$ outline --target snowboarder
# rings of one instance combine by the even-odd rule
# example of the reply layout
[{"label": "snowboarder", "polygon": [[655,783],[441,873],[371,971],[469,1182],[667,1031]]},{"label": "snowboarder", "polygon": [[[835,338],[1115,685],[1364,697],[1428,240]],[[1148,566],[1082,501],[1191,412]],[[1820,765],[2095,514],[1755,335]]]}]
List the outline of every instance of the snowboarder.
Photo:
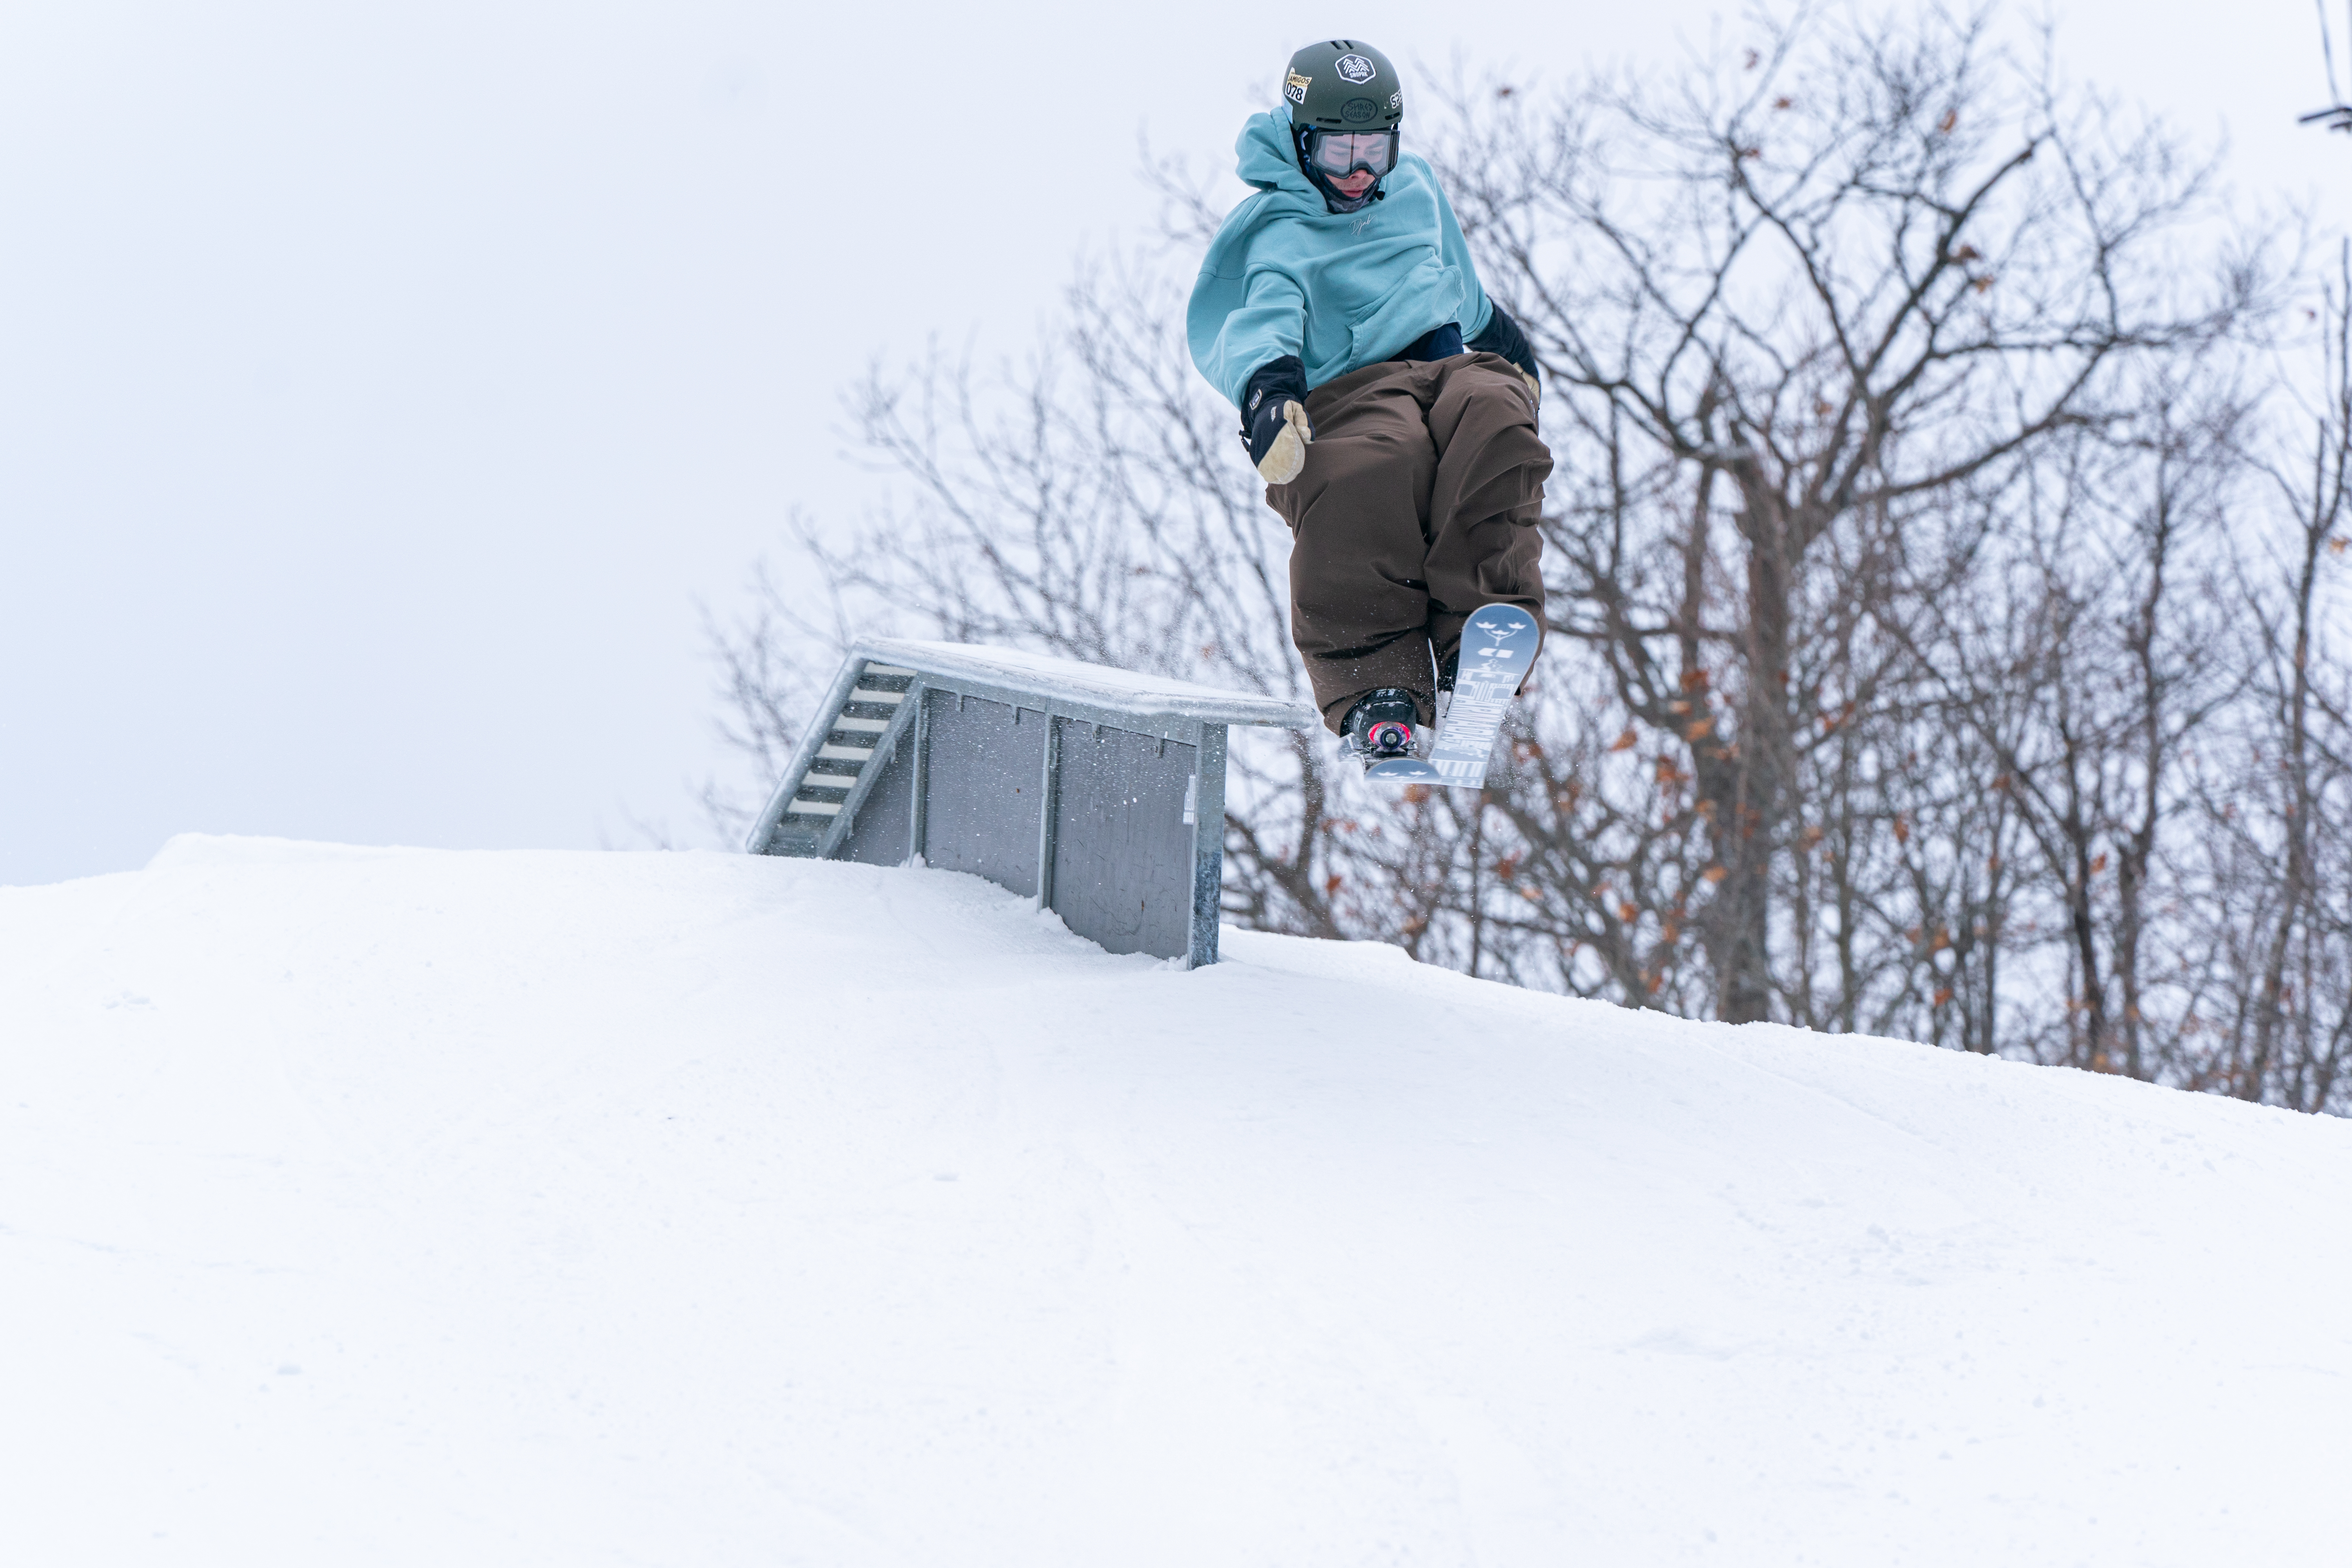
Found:
[{"label": "snowboarder", "polygon": [[1279,109],[1252,116],[1236,142],[1241,179],[1257,188],[1226,216],[1198,276],[1188,310],[1188,340],[1196,366],[1242,412],[1243,439],[1295,542],[1291,565],[1293,633],[1327,723],[1365,762],[1412,754],[1451,681],[1467,615],[1486,604],[1514,604],[1540,617],[1538,514],[1551,457],[1537,433],[1538,369],[1523,332],[1484,292],[1450,205],[1425,159],[1401,150],[1402,81],[1383,54],[1358,40],[1313,43],[1290,59]]}]

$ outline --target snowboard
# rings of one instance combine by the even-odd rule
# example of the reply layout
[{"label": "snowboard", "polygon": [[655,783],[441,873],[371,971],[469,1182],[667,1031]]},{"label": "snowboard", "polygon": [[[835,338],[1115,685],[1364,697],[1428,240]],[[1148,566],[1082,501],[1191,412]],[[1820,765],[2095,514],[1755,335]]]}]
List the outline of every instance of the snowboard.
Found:
[{"label": "snowboard", "polygon": [[1482,789],[1493,749],[1517,689],[1528,671],[1539,642],[1538,627],[1529,612],[1517,605],[1493,605],[1474,613],[1464,629],[1451,701],[1428,758],[1397,758],[1373,763],[1365,769],[1368,779],[1381,784],[1423,784]]}]

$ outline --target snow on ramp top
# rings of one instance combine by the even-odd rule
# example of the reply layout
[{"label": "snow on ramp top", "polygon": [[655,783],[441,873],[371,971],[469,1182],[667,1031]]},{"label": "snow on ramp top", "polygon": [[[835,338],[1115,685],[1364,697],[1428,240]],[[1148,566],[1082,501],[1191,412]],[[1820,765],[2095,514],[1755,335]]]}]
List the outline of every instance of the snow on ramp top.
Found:
[{"label": "snow on ramp top", "polygon": [[200,866],[288,865],[385,858],[431,852],[410,847],[360,846],[265,837],[184,833],[173,836],[147,864],[146,869],[176,869]]},{"label": "snow on ramp top", "polygon": [[1526,993],[1415,965],[1390,949],[1227,932],[1224,963],[1190,973],[1095,950],[1017,898],[969,877],[835,862],[710,855],[426,852],[299,857],[218,841],[142,872],[0,893],[0,1373],[13,1555],[26,1562],[500,1563],[886,1565],[1527,1563],[2338,1563],[2345,1390],[2352,1385],[2352,1126],[1888,1041],[1706,1026]]},{"label": "snow on ramp top", "polygon": [[980,682],[1041,690],[1139,715],[1165,714],[1213,722],[1311,729],[1319,723],[1318,713],[1310,703],[1223,689],[1115,668],[994,647],[898,638],[866,638],[856,643],[852,655]]}]

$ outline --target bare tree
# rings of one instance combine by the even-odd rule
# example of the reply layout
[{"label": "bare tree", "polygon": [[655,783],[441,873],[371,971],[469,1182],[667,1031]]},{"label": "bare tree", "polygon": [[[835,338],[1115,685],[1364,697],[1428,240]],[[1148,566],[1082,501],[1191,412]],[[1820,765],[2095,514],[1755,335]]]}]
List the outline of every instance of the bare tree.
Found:
[{"label": "bare tree", "polygon": [[2260,465],[2284,523],[2248,562],[2241,606],[2252,631],[2252,701],[2240,711],[2236,745],[2218,752],[2200,771],[2201,887],[2188,913],[2214,979],[2191,1016],[2197,1085],[2312,1110],[2352,1109],[2352,682],[2327,634],[2330,586],[2339,576],[2352,516],[2352,250],[2344,251],[2322,305],[2324,382],[2300,461],[2267,461]]},{"label": "bare tree", "polygon": [[[1447,166],[1489,278],[1540,346],[1553,386],[1547,429],[1567,475],[1549,531],[1553,634],[1590,657],[1575,706],[1633,736],[1622,760],[1582,776],[1575,811],[1523,810],[1528,840],[1591,844],[1601,821],[1652,820],[1633,793],[1675,788],[1683,829],[1632,840],[1606,876],[1659,930],[1645,990],[1696,964],[1706,1011],[1728,1019],[1818,1016],[1797,1003],[1821,987],[1790,965],[1814,935],[1790,930],[1792,886],[1813,916],[1813,878],[1791,860],[1836,832],[1827,892],[1838,915],[1839,1023],[1852,1025],[1866,988],[1855,927],[1890,901],[1885,877],[1919,874],[1857,833],[1905,831],[1897,775],[1920,770],[1915,746],[1885,743],[1914,666],[1912,621],[1964,581],[2046,450],[2126,420],[2126,366],[2210,342],[2246,303],[2242,274],[2200,299],[2182,299],[2169,237],[2194,218],[2204,178],[2168,142],[2091,98],[2064,99],[1988,53],[1980,22],[1931,15],[1900,23],[1788,26],[1677,88],[1643,84],[1534,116],[1513,95],[1469,110]],[[1808,820],[1804,804],[1822,781],[1843,781],[1880,800],[1837,799],[1833,820]],[[1556,889],[1564,907],[1604,871],[1587,861]]]},{"label": "bare tree", "polygon": [[2037,873],[2012,888],[2009,946],[2019,959],[2046,947],[2060,961],[2063,1008],[2028,999],[2038,1022],[2011,1026],[2008,1040],[2046,1059],[2148,1078],[2175,1058],[2173,1033],[2189,1005],[2160,950],[2174,931],[2157,917],[2179,898],[2168,850],[2188,816],[2189,759],[2201,732],[2244,691],[2247,652],[2222,597],[2243,404],[2225,384],[2189,392],[2161,374],[2145,386],[2139,416],[2074,438],[2004,543],[1998,590],[1950,596],[1933,605],[1941,719],[1971,732],[1996,768],[1993,785],[2016,829],[2008,854],[2026,853]]}]

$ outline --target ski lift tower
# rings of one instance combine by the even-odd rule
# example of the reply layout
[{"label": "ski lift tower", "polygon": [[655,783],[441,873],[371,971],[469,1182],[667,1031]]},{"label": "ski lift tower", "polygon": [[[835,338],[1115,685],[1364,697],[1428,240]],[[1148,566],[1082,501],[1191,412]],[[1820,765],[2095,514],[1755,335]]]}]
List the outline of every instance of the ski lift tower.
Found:
[{"label": "ski lift tower", "polygon": [[1202,966],[1217,959],[1226,735],[1232,725],[1310,730],[1320,722],[1311,704],[1213,689],[1105,667],[980,646],[872,637],[855,643],[745,847],[751,853],[940,868],[981,875],[1059,914],[1069,929],[1115,952],[1143,952]]},{"label": "ski lift tower", "polygon": [[[2328,25],[2325,0],[2321,0],[2318,10],[2323,56],[2330,92],[2337,100],[2326,108],[2298,116],[2298,124],[2317,123],[2331,131],[2352,132],[2352,103],[2346,102],[2337,89],[2332,36]],[[2352,20],[2352,0],[2347,0],[2347,17]]]}]

